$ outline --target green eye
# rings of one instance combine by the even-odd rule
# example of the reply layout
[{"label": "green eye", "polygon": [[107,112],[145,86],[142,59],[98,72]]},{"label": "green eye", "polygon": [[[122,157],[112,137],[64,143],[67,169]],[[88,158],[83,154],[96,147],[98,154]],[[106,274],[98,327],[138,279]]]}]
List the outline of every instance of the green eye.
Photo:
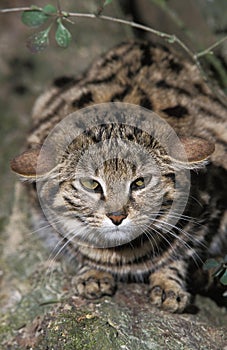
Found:
[{"label": "green eye", "polygon": [[136,190],[143,189],[145,186],[145,181],[143,177],[141,177],[132,182],[131,187],[132,190]]},{"label": "green eye", "polygon": [[100,192],[102,191],[101,185],[96,181],[92,179],[81,179],[80,182],[83,187],[87,190],[89,191]]}]

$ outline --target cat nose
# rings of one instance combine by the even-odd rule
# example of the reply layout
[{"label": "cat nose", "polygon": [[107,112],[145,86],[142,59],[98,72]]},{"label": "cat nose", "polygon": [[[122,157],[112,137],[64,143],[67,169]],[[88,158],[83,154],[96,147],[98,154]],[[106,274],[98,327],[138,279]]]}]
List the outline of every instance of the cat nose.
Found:
[{"label": "cat nose", "polygon": [[117,226],[121,224],[123,220],[127,217],[127,214],[121,211],[116,211],[118,212],[114,212],[106,214],[109,219],[113,222],[113,224],[117,225]]}]

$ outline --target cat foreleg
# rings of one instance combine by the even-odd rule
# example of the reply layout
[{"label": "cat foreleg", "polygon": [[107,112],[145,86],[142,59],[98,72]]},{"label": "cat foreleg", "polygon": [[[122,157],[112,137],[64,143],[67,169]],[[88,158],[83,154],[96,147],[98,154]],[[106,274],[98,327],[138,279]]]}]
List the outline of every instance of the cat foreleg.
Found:
[{"label": "cat foreleg", "polygon": [[184,264],[184,262],[176,261],[171,264],[160,269],[156,271],[149,276],[149,284],[150,286],[149,291],[149,295],[151,303],[155,306],[164,310],[174,313],[179,313],[183,312],[190,303],[191,296],[186,290],[186,284],[184,276],[186,275]]},{"label": "cat foreleg", "polygon": [[113,276],[110,273],[101,271],[85,266],[78,273],[73,279],[73,283],[76,288],[78,294],[88,299],[94,299],[102,297],[104,295],[113,295],[116,289],[116,283]]}]

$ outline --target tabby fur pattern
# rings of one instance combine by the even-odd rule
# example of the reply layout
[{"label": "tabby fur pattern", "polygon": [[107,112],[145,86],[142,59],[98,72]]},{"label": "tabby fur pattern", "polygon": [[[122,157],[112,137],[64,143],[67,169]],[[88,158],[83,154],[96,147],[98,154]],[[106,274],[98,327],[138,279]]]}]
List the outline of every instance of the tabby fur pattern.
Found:
[{"label": "tabby fur pattern", "polygon": [[[160,172],[155,180],[141,179],[140,172],[122,158],[107,161],[96,171],[84,163],[85,173],[99,182],[84,182],[85,186],[93,186],[95,191],[91,195],[78,181],[77,177],[72,180],[67,174],[73,171],[71,162],[63,162],[60,172],[62,181],[59,190],[52,199],[54,205],[64,212],[66,221],[74,215],[78,219],[75,223],[75,231],[84,224],[86,229],[104,227],[103,240],[107,229],[114,233],[118,228],[123,234],[136,225],[142,231],[137,237],[126,243],[104,248],[95,247],[88,241],[86,245],[80,244],[84,235],[61,237],[78,262],[78,269],[74,282],[78,293],[88,298],[94,298],[113,294],[116,288],[117,279],[134,280],[149,283],[149,296],[152,304],[169,312],[183,312],[190,302],[193,290],[191,277],[197,272],[206,258],[227,253],[226,218],[226,179],[227,161],[226,154],[227,124],[226,105],[216,97],[211,89],[204,81],[197,67],[162,45],[143,42],[130,42],[119,45],[94,62],[87,72],[77,79],[63,77],[55,80],[53,86],[37,99],[33,113],[33,128],[28,138],[27,151],[12,161],[12,169],[24,178],[35,180],[34,163],[39,153],[36,145],[42,145],[53,127],[69,114],[79,109],[104,102],[124,102],[141,106],[153,111],[166,121],[180,137],[206,140],[209,145],[215,144],[215,152],[211,146],[202,156],[198,155],[191,167],[191,193],[186,208],[174,228],[167,224],[161,234],[157,219],[156,226],[149,225],[149,218],[156,209],[153,204],[163,197],[158,220],[165,224],[165,212],[171,204],[175,194],[174,172],[168,162],[151,146],[152,142],[144,133],[140,138],[131,130],[115,124],[109,130],[104,126],[95,128],[71,145],[70,153],[76,157],[77,151],[91,145],[106,140],[119,133],[123,134],[123,139],[128,140],[133,138],[137,143],[143,142],[147,150],[155,156],[160,166]],[[124,206],[120,204],[119,193],[129,198]],[[143,163],[140,168],[146,173],[151,165]],[[101,200],[103,204],[102,211],[97,209]],[[98,156],[101,163],[102,150]],[[161,193],[160,182],[165,191]]]}]

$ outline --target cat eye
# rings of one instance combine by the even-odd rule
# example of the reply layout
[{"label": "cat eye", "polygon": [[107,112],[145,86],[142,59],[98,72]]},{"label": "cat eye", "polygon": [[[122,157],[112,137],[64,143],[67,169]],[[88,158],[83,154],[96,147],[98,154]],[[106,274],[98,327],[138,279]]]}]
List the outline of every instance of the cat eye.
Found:
[{"label": "cat eye", "polygon": [[131,183],[131,190],[137,190],[145,188],[145,179],[142,177],[141,177],[137,179]]},{"label": "cat eye", "polygon": [[102,189],[100,184],[96,180],[90,179],[80,179],[81,186],[82,185],[86,190],[90,191],[94,192],[93,191],[97,193],[98,191],[98,193],[102,192]]}]

